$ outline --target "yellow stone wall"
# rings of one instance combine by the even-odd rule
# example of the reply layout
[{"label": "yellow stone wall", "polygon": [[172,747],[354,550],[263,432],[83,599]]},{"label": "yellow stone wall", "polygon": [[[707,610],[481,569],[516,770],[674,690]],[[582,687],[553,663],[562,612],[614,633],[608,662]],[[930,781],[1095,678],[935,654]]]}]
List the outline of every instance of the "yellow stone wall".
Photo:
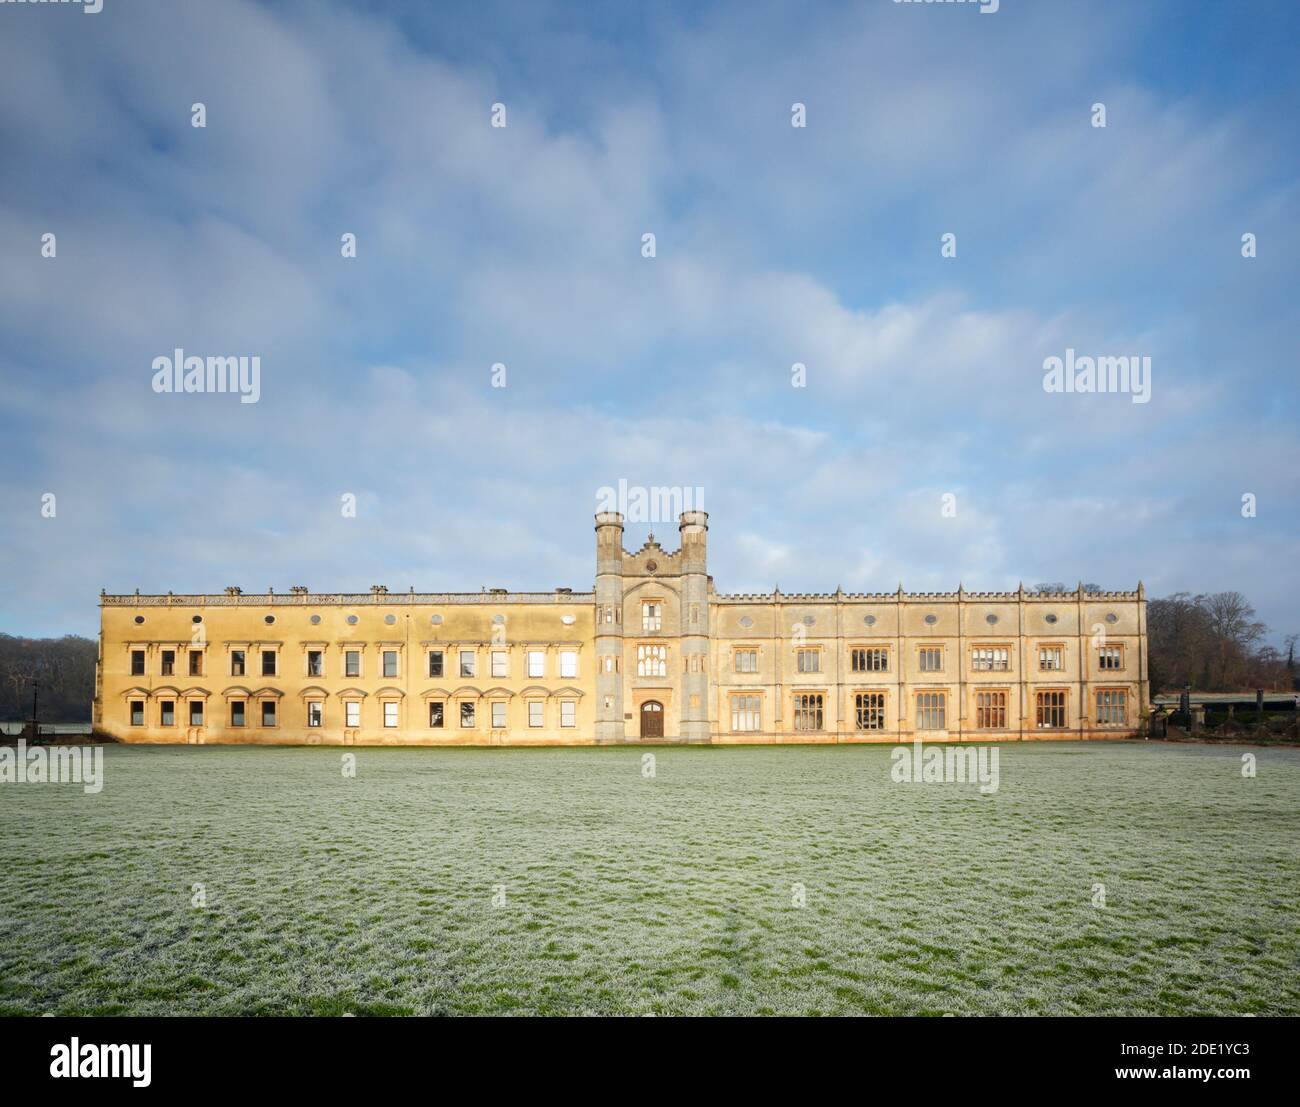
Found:
[{"label": "yellow stone wall", "polygon": [[[515,744],[591,741],[594,686],[592,595],[559,593],[519,595],[486,593],[441,597],[442,602],[412,602],[401,596],[213,596],[103,597],[96,723],[106,733],[126,742],[491,745],[508,739]],[[442,729],[429,726],[429,702],[445,704]],[[429,651],[443,651],[443,676],[429,676]],[[561,654],[576,653],[576,676],[561,676]],[[542,653],[542,676],[528,676],[528,653]],[[347,651],[359,652],[360,677],[346,675]],[[203,725],[189,726],[189,703],[203,703]],[[475,675],[460,676],[460,652],[473,654]],[[274,726],[261,726],[263,701],[276,703]],[[308,674],[309,650],[322,653],[322,675]],[[322,704],[321,727],[308,726],[308,703]],[[275,675],[262,675],[262,651],[275,653]],[[232,726],[232,703],[245,702],[245,725]],[[231,668],[233,650],[245,651],[245,672],[240,676]],[[131,702],[144,702],[144,725],[132,725]],[[176,703],[174,726],[161,725],[163,704]],[[461,704],[474,704],[474,725],[461,726]],[[144,652],[144,675],[132,675],[132,652]],[[493,676],[493,654],[505,654],[505,676]],[[163,651],[175,651],[174,673],[163,674]],[[347,703],[358,703],[358,726],[347,726]],[[493,727],[493,704],[503,704],[505,726]],[[384,674],[384,653],[395,654],[396,676]],[[202,675],[188,673],[191,652],[201,656]],[[385,726],[385,704],[396,704],[396,726]],[[540,704],[541,726],[533,726],[530,704]],[[567,704],[572,704],[574,726],[563,726]]]},{"label": "yellow stone wall", "polygon": [[[644,740],[653,721],[667,739],[723,743],[956,741],[1124,737],[1137,732],[1148,705],[1145,593],[941,593],[721,595],[706,574],[707,514],[698,510],[681,515],[682,550],[666,550],[652,539],[632,554],[622,548],[622,515],[597,516],[597,589],[591,593],[341,594],[167,596],[104,595],[94,718],[99,729],[125,742],[352,744],[574,744]],[[1100,719],[1097,692],[1123,693],[1123,723]],[[881,696],[878,726],[859,726],[857,696]],[[886,650],[885,668],[854,671],[854,650]],[[942,726],[922,714],[919,696],[942,695]],[[654,647],[666,659],[652,672],[639,672],[642,647]],[[1060,649],[1060,669],[1043,669],[1040,649]],[[1039,693],[1059,696],[1060,710],[1040,712]],[[981,693],[992,693],[997,713],[981,718]],[[430,675],[429,651],[442,651],[442,676]],[[753,651],[754,671],[738,666],[737,650]],[[441,727],[431,725],[430,704],[443,704]],[[346,671],[349,651],[358,655],[359,675]],[[321,673],[308,671],[312,651],[320,653]],[[262,674],[263,653],[273,656],[275,672]],[[244,673],[234,671],[235,650],[244,650]],[[736,696],[748,696],[749,712],[734,711]],[[528,675],[532,654],[540,655],[540,675]],[[994,651],[989,669],[979,665],[980,650]],[[173,672],[164,673],[164,650],[174,652]],[[462,652],[473,662],[473,674],[461,674]],[[274,718],[264,725],[263,704],[274,704]],[[243,703],[244,723],[236,726],[235,705]],[[144,672],[131,672],[138,652]],[[321,725],[309,725],[316,704]]]}]

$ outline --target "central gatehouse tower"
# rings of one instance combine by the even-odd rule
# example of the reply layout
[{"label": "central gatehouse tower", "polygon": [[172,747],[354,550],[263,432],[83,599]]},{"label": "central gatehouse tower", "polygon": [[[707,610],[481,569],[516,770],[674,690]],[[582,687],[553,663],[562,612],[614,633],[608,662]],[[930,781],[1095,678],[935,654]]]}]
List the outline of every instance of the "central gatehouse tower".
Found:
[{"label": "central gatehouse tower", "polygon": [[638,551],[630,553],[623,548],[623,515],[607,511],[596,515],[597,561],[595,581],[597,685],[596,741],[671,739],[708,742],[711,734],[710,708],[709,583],[707,568],[708,513],[702,511],[685,511],[679,517],[680,549],[666,551],[652,534]]}]

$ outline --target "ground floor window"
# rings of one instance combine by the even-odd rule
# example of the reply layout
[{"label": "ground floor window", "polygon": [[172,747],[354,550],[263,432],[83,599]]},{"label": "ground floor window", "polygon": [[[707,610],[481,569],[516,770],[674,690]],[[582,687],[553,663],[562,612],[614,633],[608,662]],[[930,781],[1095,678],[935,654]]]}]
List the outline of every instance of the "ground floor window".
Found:
[{"label": "ground floor window", "polygon": [[475,704],[470,701],[464,701],[460,703],[460,724],[461,728],[474,728],[476,724],[475,720],[476,718]]},{"label": "ground floor window", "polygon": [[175,706],[173,701],[160,701],[160,725],[165,726],[171,726],[175,725]]},{"label": "ground floor window", "polygon": [[276,702],[267,700],[262,702],[261,707],[261,725],[264,727],[272,727],[276,726]]},{"label": "ground floor window", "polygon": [[1098,726],[1127,726],[1127,694],[1125,690],[1119,689],[1105,689],[1096,692],[1097,710],[1096,714]]},{"label": "ground floor window", "polygon": [[132,726],[143,726],[145,721],[145,706],[144,701],[134,700],[130,702],[130,722]]},{"label": "ground floor window", "polygon": [[361,705],[359,701],[350,701],[345,704],[345,725],[350,728],[355,728],[360,726],[360,717]]},{"label": "ground floor window", "polygon": [[319,701],[310,701],[307,705],[307,725],[311,728],[318,728],[322,726],[323,712],[323,703]]},{"label": "ground floor window", "polygon": [[1036,692],[1036,724],[1038,728],[1063,728],[1067,725],[1066,712],[1066,694],[1063,689]]},{"label": "ground floor window", "polygon": [[922,692],[917,694],[917,729],[922,730],[946,730],[946,692]]},{"label": "ground floor window", "polygon": [[544,724],[544,703],[541,701],[529,701],[528,706],[528,719],[530,728],[541,728]]},{"label": "ground floor window", "polygon": [[398,725],[398,712],[399,704],[394,701],[388,701],[383,703],[383,724],[385,728],[396,728]]},{"label": "ground floor window", "polygon": [[440,701],[434,701],[429,703],[429,727],[439,729],[444,728],[445,722],[445,704]]},{"label": "ground floor window", "polygon": [[190,701],[189,706],[189,726],[202,726],[204,717],[204,705],[202,701]]},{"label": "ground floor window", "polygon": [[794,695],[794,730],[799,731],[819,731],[823,729],[824,721],[824,696],[819,693],[808,693]]},{"label": "ground floor window", "polygon": [[735,695],[731,697],[731,729],[735,732],[752,732],[761,730],[761,697],[753,694]]},{"label": "ground floor window", "polygon": [[246,703],[242,700],[234,700],[230,702],[230,726],[243,728],[246,724]]},{"label": "ground floor window", "polygon": [[492,727],[495,729],[504,729],[507,724],[507,703],[498,701],[491,704]]},{"label": "ground floor window", "polygon": [[1001,729],[1007,726],[1007,693],[1003,691],[976,692],[976,726],[980,729]]},{"label": "ground floor window", "polygon": [[880,692],[855,693],[855,706],[856,728],[863,731],[885,729],[885,693]]},{"label": "ground floor window", "polygon": [[563,728],[573,728],[576,724],[576,702],[571,701],[561,701],[560,706],[560,726]]}]

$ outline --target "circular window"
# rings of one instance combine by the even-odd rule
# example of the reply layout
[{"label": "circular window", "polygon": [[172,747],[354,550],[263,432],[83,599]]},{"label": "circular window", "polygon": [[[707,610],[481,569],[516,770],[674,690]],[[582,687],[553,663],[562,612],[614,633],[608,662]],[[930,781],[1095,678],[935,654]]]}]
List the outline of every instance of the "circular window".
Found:
[{"label": "circular window", "polygon": [[395,624],[396,620],[396,616],[390,613],[385,616],[384,620],[385,624],[390,625]]},{"label": "circular window", "polygon": [[576,620],[575,615],[570,614],[563,615],[561,620],[563,624],[568,625],[574,624]]},{"label": "circular window", "polygon": [[358,620],[358,616],[354,614],[347,616],[347,620],[346,620],[349,625],[353,625],[357,624]]},{"label": "circular window", "polygon": [[815,623],[815,617],[811,615],[807,615],[802,620],[805,626],[813,626]]},{"label": "circular window", "polygon": [[649,560],[646,564],[647,571],[654,572],[657,570],[657,562],[653,560]]},{"label": "circular window", "polygon": [[136,615],[133,621],[137,624],[142,624],[145,620],[142,615]]},{"label": "circular window", "polygon": [[275,616],[271,615],[266,615],[264,621],[268,624],[272,624],[276,621]]},{"label": "circular window", "polygon": [[194,615],[192,618],[192,622],[196,624],[203,622],[203,617],[200,615]]},{"label": "circular window", "polygon": [[933,614],[927,614],[924,620],[927,625],[934,625],[937,621],[937,617]]},{"label": "circular window", "polygon": [[318,625],[321,621],[321,616],[318,614],[313,614],[310,618],[310,623],[313,625]]},{"label": "circular window", "polygon": [[1054,624],[1058,621],[1058,617],[1055,613],[1050,613],[1045,616],[1046,622],[1050,624]]},{"label": "circular window", "polygon": [[1112,624],[1116,622],[1118,617],[1113,613],[1108,613],[1105,617],[1106,622]]},{"label": "circular window", "polygon": [[999,621],[999,617],[995,614],[990,614],[986,616],[986,622],[990,625],[994,625]]},{"label": "circular window", "polygon": [[877,620],[876,616],[869,614],[864,617],[864,624],[868,626],[873,626],[876,624]]},{"label": "circular window", "polygon": [[504,614],[497,614],[492,617],[493,624],[500,625],[504,624],[506,620]]},{"label": "circular window", "polygon": [[747,628],[752,627],[753,623],[753,618],[747,615],[740,618],[739,622],[740,626]]},{"label": "circular window", "polygon": [[431,623],[434,625],[441,625],[443,621],[443,617],[439,614],[433,614],[431,617]]}]

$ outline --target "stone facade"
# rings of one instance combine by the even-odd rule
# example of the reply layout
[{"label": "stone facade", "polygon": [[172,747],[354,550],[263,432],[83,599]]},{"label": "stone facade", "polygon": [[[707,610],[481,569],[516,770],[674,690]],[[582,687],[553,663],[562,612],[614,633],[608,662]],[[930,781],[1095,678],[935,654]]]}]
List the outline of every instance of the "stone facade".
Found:
[{"label": "stone facade", "polygon": [[125,742],[448,745],[561,744],[672,741],[715,743],[960,741],[1124,737],[1137,733],[1148,705],[1145,592],[1091,593],[869,593],[726,595],[715,592],[707,567],[708,514],[690,510],[679,517],[680,549],[667,551],[652,538],[633,554],[623,548],[623,516],[613,512],[597,514],[595,592],[424,594],[314,594],[299,588],[286,595],[103,595],[94,717],[97,728]]}]

